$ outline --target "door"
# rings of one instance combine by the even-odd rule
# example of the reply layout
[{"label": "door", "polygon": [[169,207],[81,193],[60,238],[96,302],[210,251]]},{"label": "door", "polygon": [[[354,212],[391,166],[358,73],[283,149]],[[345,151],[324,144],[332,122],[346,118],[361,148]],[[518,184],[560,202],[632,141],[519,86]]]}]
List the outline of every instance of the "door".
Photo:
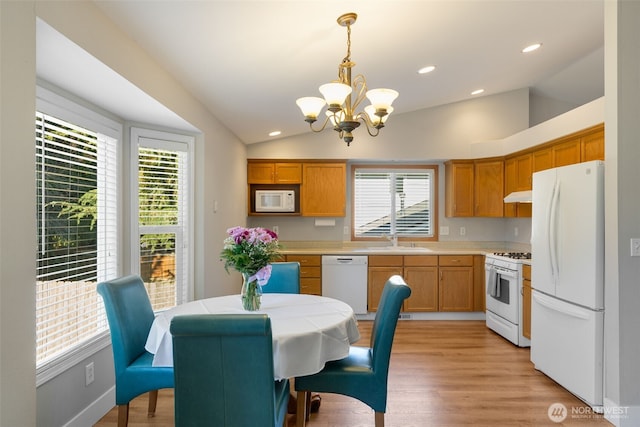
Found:
[{"label": "door", "polygon": [[603,312],[591,310],[553,298],[533,290],[532,308],[531,359],[536,368],[550,377],[571,392],[593,406],[601,406],[603,402]]},{"label": "door", "polygon": [[[486,301],[486,309],[517,325],[519,322],[519,303],[518,276],[516,271],[504,269],[491,265],[487,265],[485,269],[486,273],[486,284],[487,288]],[[491,283],[493,279],[496,283]]]},{"label": "door", "polygon": [[552,217],[551,218],[552,201],[555,195],[556,177],[556,169],[549,169],[533,174],[532,207],[531,250],[535,257],[533,261],[535,268],[532,269],[532,282],[536,284],[535,288],[543,292],[551,295],[555,295],[555,277],[553,272],[552,261],[555,255],[555,247],[551,246],[554,241],[551,234],[552,230],[550,229]]},{"label": "door", "polygon": [[532,237],[532,251],[535,255],[532,281],[537,289],[550,295],[591,308],[603,308],[604,285],[603,259],[604,235],[603,162],[593,161],[534,173]]},{"label": "door", "polygon": [[554,230],[557,240],[556,297],[587,307],[600,309],[604,307],[604,265],[603,261],[604,231],[603,166],[601,162],[595,161],[557,168],[557,202],[555,206],[557,213],[557,225]]},{"label": "door", "polygon": [[132,128],[132,158],[136,160],[132,163],[131,242],[132,273],[139,274],[145,283],[154,310],[164,309],[189,301],[192,297],[191,274],[191,254],[192,230],[191,226],[192,182],[191,162],[193,141],[192,137],[142,129]]}]

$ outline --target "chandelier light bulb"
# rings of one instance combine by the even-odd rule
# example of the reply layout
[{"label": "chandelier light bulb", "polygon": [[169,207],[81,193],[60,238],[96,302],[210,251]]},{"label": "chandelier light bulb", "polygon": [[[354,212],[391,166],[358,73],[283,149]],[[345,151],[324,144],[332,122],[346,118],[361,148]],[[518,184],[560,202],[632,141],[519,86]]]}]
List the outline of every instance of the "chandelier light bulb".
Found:
[{"label": "chandelier light bulb", "polygon": [[303,97],[296,100],[296,104],[298,105],[301,110],[307,121],[311,120],[314,121],[316,120],[322,109],[326,104],[324,99],[317,97]]},{"label": "chandelier light bulb", "polygon": [[345,101],[346,97],[351,94],[352,90],[351,86],[341,83],[328,83],[320,86],[319,90],[322,94],[327,104],[331,107],[338,107],[342,105]]},{"label": "chandelier light bulb", "polygon": [[400,94],[396,91],[391,89],[379,88],[381,89],[374,89],[367,91],[366,95],[369,100],[376,110],[388,110],[393,102],[398,96]]},{"label": "chandelier light bulb", "polygon": [[345,115],[344,111],[342,110],[336,112],[328,111],[325,112],[331,123],[334,128],[337,127],[340,122],[344,121]]},{"label": "chandelier light bulb", "polygon": [[364,109],[367,114],[371,122],[375,126],[379,126],[380,124],[384,125],[386,121],[389,116],[393,111],[393,107],[389,107],[386,111],[386,114],[381,117],[376,114],[376,110],[373,105],[369,105]]}]

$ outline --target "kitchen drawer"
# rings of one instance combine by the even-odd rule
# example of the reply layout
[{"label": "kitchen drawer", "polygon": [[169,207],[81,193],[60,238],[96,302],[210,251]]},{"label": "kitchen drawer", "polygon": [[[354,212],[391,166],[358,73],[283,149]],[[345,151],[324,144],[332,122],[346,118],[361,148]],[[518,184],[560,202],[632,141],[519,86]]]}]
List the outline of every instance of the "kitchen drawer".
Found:
[{"label": "kitchen drawer", "polygon": [[321,288],[321,277],[313,278],[304,278],[304,277],[300,279],[300,293],[304,294],[322,295]]},{"label": "kitchen drawer", "polygon": [[454,255],[440,255],[439,258],[439,266],[473,266],[473,255],[460,255],[462,256]]},{"label": "kitchen drawer", "polygon": [[301,265],[300,272],[300,277],[303,278],[308,278],[321,277],[321,267],[319,266],[315,266]]},{"label": "kitchen drawer", "polygon": [[286,257],[287,261],[294,262],[299,262],[302,269],[303,268],[309,266],[314,266],[321,267],[321,255],[287,255]]},{"label": "kitchen drawer", "polygon": [[292,255],[287,255],[286,260],[290,262],[298,262],[300,265],[300,293],[305,294],[322,295],[321,278],[321,255],[314,255],[294,254]]},{"label": "kitchen drawer", "polygon": [[390,267],[403,266],[403,256],[399,255],[375,255],[368,257],[368,263],[369,267],[375,267],[379,266]]},{"label": "kitchen drawer", "polygon": [[413,267],[434,266],[438,265],[438,255],[410,255],[408,256],[404,256],[404,267]]}]

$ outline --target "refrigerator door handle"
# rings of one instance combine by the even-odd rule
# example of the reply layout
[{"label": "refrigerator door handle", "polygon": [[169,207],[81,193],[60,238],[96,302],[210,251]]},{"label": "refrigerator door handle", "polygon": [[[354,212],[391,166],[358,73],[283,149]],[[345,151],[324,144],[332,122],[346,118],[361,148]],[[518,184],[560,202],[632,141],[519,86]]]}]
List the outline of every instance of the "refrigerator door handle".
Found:
[{"label": "refrigerator door handle", "polygon": [[546,297],[534,291],[533,296],[534,300],[541,305],[549,309],[563,314],[572,317],[584,320],[589,320],[589,315],[586,311],[586,309],[581,309],[577,307],[567,307],[566,304],[559,304],[554,298]]},{"label": "refrigerator door handle", "polygon": [[557,239],[558,235],[557,230],[558,210],[558,206],[560,194],[560,183],[556,180],[553,187],[550,206],[548,214],[548,225],[547,229],[549,234],[548,236],[550,260],[551,264],[551,269],[555,284],[556,283],[559,275],[559,266],[557,250]]}]

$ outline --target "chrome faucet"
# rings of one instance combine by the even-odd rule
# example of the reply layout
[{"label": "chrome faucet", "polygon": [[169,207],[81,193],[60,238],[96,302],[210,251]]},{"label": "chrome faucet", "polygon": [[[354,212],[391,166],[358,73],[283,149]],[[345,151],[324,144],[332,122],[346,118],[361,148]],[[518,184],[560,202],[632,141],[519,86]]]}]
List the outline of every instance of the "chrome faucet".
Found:
[{"label": "chrome faucet", "polygon": [[391,242],[393,247],[397,247],[398,245],[398,238],[397,234],[389,234],[384,236]]}]

